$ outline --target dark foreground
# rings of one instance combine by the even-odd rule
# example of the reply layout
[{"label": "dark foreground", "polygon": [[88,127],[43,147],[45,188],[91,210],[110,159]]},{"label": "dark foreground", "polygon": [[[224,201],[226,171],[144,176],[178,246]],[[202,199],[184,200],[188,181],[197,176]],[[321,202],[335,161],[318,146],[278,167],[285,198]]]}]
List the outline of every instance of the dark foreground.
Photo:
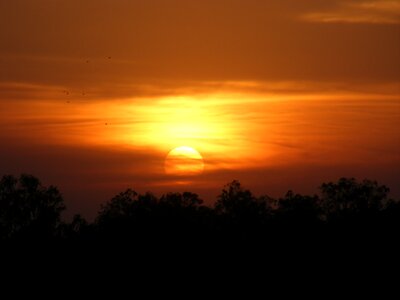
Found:
[{"label": "dark foreground", "polygon": [[60,245],[74,249],[95,247],[97,249],[115,248],[142,251],[160,249],[185,252],[185,249],[201,249],[205,253],[212,253],[215,248],[238,249],[253,249],[278,253],[290,249],[319,252],[328,249],[355,246],[367,249],[378,246],[392,249],[399,239],[400,219],[400,202],[389,198],[389,188],[369,179],[358,183],[355,179],[343,178],[335,182],[323,183],[320,188],[319,195],[300,195],[289,191],[284,197],[276,199],[266,196],[257,197],[234,181],[224,187],[213,207],[204,206],[198,195],[190,192],[180,193],[170,193],[158,198],[149,193],[141,195],[130,189],[117,195],[101,207],[94,222],[90,223],[77,214],[70,223],[61,221],[61,215],[65,207],[62,197],[56,187],[43,187],[36,177],[21,174],[20,178],[5,175],[0,181],[0,240],[4,248],[8,245],[24,244],[34,248],[43,245]]}]

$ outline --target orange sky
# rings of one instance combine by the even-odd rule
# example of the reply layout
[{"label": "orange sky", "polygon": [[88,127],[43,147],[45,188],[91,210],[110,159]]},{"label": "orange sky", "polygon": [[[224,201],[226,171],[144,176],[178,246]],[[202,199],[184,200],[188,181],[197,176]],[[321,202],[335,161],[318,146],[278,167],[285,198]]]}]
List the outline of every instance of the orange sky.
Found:
[{"label": "orange sky", "polygon": [[[314,192],[321,182],[343,176],[376,179],[390,186],[399,197],[400,166],[400,1],[280,0],[209,0],[197,1],[175,0],[12,0],[0,0],[0,172],[17,174],[23,172],[35,174],[46,184],[54,184],[61,189],[71,210],[93,216],[99,205],[129,186],[141,192],[148,190],[160,192],[188,189],[198,192],[205,198],[213,199],[222,185],[236,178],[257,192],[279,196],[291,188],[301,192]],[[204,158],[204,173],[184,181],[164,174],[164,159],[170,150],[183,144],[197,149]]]}]

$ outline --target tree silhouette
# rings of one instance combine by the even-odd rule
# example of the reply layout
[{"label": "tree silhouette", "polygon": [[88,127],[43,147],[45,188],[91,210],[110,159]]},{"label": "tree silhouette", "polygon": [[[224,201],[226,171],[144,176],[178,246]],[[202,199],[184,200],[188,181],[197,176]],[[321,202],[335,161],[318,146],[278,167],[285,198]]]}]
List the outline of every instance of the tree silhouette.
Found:
[{"label": "tree silhouette", "polygon": [[198,208],[203,202],[203,200],[199,198],[197,194],[189,192],[185,192],[183,193],[169,193],[165,195],[163,195],[160,199],[160,203],[163,203],[174,207],[191,208]]},{"label": "tree silhouette", "polygon": [[140,211],[140,209],[135,211],[135,201],[138,201],[138,194],[131,189],[127,189],[126,191],[122,192],[114,197],[104,205],[101,208],[96,219],[96,225],[103,237],[116,239],[120,239],[128,235],[133,223],[140,213],[146,213],[147,209],[145,208],[151,206],[151,201],[142,201],[144,205]]},{"label": "tree silhouette", "polygon": [[218,223],[224,234],[231,238],[238,239],[243,239],[258,238],[259,236],[264,234],[266,224],[269,220],[271,209],[269,205],[271,203],[270,198],[266,196],[257,198],[248,190],[242,187],[239,181],[235,180],[224,187],[215,204],[215,211],[219,217],[219,221]]},{"label": "tree silhouette", "polygon": [[266,197],[257,198],[250,192],[252,191],[242,188],[242,187],[239,181],[235,180],[223,187],[222,193],[219,195],[215,205],[215,210],[220,214],[228,215],[233,218],[244,218],[265,215],[268,211],[268,198]]},{"label": "tree silhouette", "polygon": [[85,239],[89,239],[93,238],[94,233],[93,232],[93,225],[88,223],[86,219],[83,218],[80,214],[76,214],[70,223],[63,222],[59,227],[59,232],[58,236],[66,240],[75,241],[81,241]]},{"label": "tree silhouette", "polygon": [[362,182],[358,182],[353,178],[340,178],[337,183],[330,182],[328,183],[323,183],[320,188],[322,194],[321,201],[321,205],[328,220],[336,220],[349,218],[362,217],[362,216],[369,217],[373,216],[380,212],[385,206],[388,199],[389,188],[384,185],[379,185],[376,181],[364,180]]},{"label": "tree silhouette", "polygon": [[0,239],[5,240],[39,240],[56,238],[71,244],[75,247],[75,243],[93,244],[95,250],[99,246],[125,244],[136,247],[168,245],[177,250],[186,245],[194,243],[196,249],[204,245],[227,243],[228,249],[237,244],[264,246],[281,245],[281,249],[311,245],[317,241],[329,241],[329,248],[339,245],[349,244],[359,241],[367,242],[378,241],[382,245],[389,241],[396,241],[400,227],[400,202],[388,198],[389,188],[374,181],[366,180],[359,182],[352,178],[342,178],[335,182],[323,183],[320,188],[321,196],[300,195],[290,191],[283,197],[276,199],[266,196],[256,197],[250,190],[243,188],[239,181],[233,181],[224,186],[213,207],[205,206],[199,195],[190,192],[176,193],[168,193],[158,197],[150,193],[140,194],[129,188],[102,205],[95,222],[89,223],[81,215],[75,215],[71,222],[61,222],[60,215],[65,208],[61,195],[55,187],[43,187],[38,179],[30,175],[22,175],[18,178],[8,175],[0,179]]},{"label": "tree silhouette", "polygon": [[36,177],[29,175],[21,175],[18,179],[13,176],[3,176],[0,182],[0,230],[2,238],[47,238],[55,236],[60,222],[60,214],[65,208],[62,197],[57,188],[52,186],[44,187]]},{"label": "tree silhouette", "polygon": [[116,196],[103,206],[96,220],[96,222],[102,234],[110,238],[121,240],[130,237],[139,242],[150,238],[167,239],[174,239],[198,235],[202,227],[203,218],[201,216],[206,210],[201,207],[202,201],[197,194],[188,192],[180,193],[170,193],[163,195],[160,199],[149,193],[141,195],[130,189],[129,189],[124,192]]},{"label": "tree silhouette", "polygon": [[384,230],[387,235],[392,237],[394,241],[397,241],[397,237],[399,233],[400,229],[400,201],[396,201],[392,199],[389,199],[384,206],[380,215],[380,224]]},{"label": "tree silhouette", "polygon": [[133,203],[138,199],[138,194],[131,189],[127,189],[127,190],[117,195],[104,205],[103,204],[99,212],[98,221],[102,222],[110,220],[130,217],[132,210]]},{"label": "tree silhouette", "polygon": [[298,194],[293,193],[293,191],[289,190],[284,198],[279,199],[278,204],[278,208],[276,212],[277,216],[286,222],[289,222],[296,226],[309,225],[315,225],[320,221],[320,217],[321,211],[319,204],[320,200],[319,200],[318,196],[305,196]]}]

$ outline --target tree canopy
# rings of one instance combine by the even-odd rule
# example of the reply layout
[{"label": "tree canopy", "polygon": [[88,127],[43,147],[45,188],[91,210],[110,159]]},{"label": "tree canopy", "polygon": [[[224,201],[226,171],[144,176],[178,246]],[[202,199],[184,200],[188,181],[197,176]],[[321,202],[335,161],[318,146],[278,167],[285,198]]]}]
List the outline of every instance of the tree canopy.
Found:
[{"label": "tree canopy", "polygon": [[290,233],[303,237],[313,232],[322,236],[336,232],[350,231],[354,228],[368,235],[372,229],[380,234],[384,232],[397,232],[400,226],[400,205],[398,201],[389,198],[389,188],[374,181],[368,180],[358,181],[353,178],[341,178],[336,182],[323,183],[320,187],[320,195],[302,195],[289,190],[282,198],[273,198],[266,195],[256,196],[249,190],[243,187],[239,181],[235,180],[224,186],[213,206],[207,206],[198,194],[190,192],[171,192],[158,197],[151,193],[139,194],[132,189],[128,189],[120,193],[102,205],[94,222],[89,222],[79,215],[75,215],[71,222],[61,221],[61,214],[65,209],[63,198],[55,186],[44,187],[36,177],[29,175],[22,175],[18,178],[7,174],[0,181],[0,236],[3,240],[14,239],[55,239],[81,241],[86,240],[115,240],[139,243],[150,240],[169,241],[217,241],[222,239],[267,241],[273,237],[284,236]]},{"label": "tree canopy", "polygon": [[44,187],[36,177],[29,175],[22,175],[18,178],[9,175],[3,177],[0,181],[0,230],[2,238],[13,238],[50,237],[55,235],[57,228],[60,223],[60,214],[65,208],[61,194],[55,186]]}]

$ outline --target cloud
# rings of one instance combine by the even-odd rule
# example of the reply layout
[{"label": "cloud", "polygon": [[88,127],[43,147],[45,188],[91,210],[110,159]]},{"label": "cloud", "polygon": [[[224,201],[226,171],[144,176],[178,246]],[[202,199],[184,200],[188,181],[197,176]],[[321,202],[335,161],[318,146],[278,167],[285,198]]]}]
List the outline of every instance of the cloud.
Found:
[{"label": "cloud", "polygon": [[[262,94],[267,95],[271,100],[283,95],[287,98],[300,97],[314,95],[324,99],[329,95],[340,98],[345,94],[360,95],[365,99],[368,94],[372,97],[385,95],[389,98],[400,93],[400,87],[397,81],[372,82],[352,81],[343,82],[339,81],[286,80],[240,81],[206,81],[184,80],[180,81],[172,80],[151,80],[147,79],[129,83],[121,83],[111,82],[100,86],[90,85],[86,86],[78,85],[60,85],[49,83],[24,82],[0,81],[0,102],[7,108],[8,103],[31,103],[50,102],[62,104],[79,104],[103,101],[117,102],[123,100],[127,100],[137,103],[146,102],[150,100],[156,100],[163,97],[170,97],[195,96],[199,99],[206,99],[210,94],[220,95],[225,94],[236,95],[257,95]],[[250,101],[247,96],[245,101]]]},{"label": "cloud", "polygon": [[382,24],[400,24],[400,1],[375,0],[373,1],[351,2],[341,2],[334,8],[329,11],[320,11],[303,14],[301,19],[309,22],[326,23],[359,23]]}]

